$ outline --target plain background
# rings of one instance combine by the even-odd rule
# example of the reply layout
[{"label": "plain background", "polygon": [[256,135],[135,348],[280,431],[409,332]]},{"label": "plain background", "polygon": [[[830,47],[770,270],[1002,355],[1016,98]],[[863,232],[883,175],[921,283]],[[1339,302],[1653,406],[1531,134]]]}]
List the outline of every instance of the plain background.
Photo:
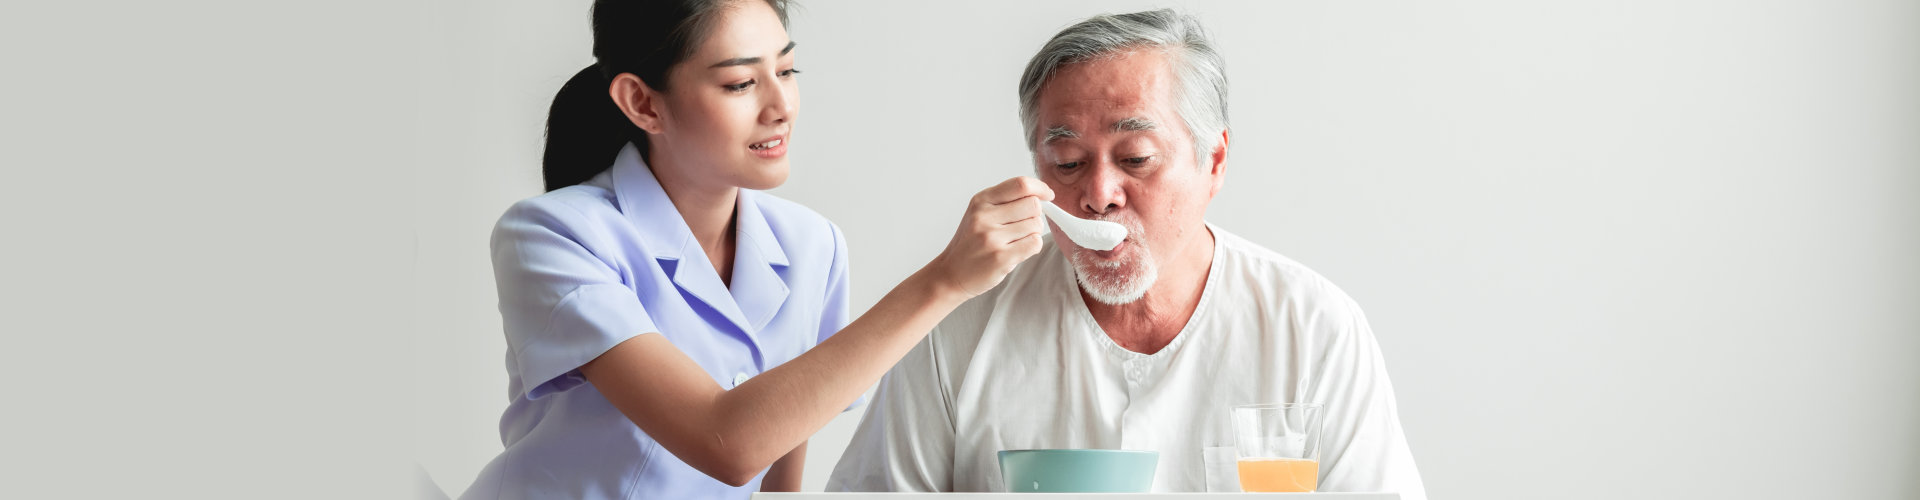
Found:
[{"label": "plain background", "polygon": [[[792,12],[803,82],[791,180],[774,193],[816,209],[844,228],[852,253],[856,312],[940,250],[970,193],[1030,169],[1015,113],[1014,81],[1029,56],[1056,30],[1087,15],[1175,5],[1203,19],[1228,62],[1233,139],[1227,184],[1208,219],[1320,271],[1360,301],[1386,354],[1411,445],[1433,498],[1914,498],[1920,490],[1920,242],[1920,6],[1911,1],[1456,1],[1090,2],[813,0]],[[416,1],[268,5],[258,2],[28,4],[0,8],[8,78],[0,98],[6,242],[0,371],[11,383],[0,440],[0,496],[363,497],[406,494],[414,465],[453,495],[501,448],[495,425],[505,402],[504,348],[485,242],[492,223],[510,202],[537,194],[541,126],[553,92],[589,59],[586,2]],[[805,488],[821,489],[860,413],[838,418],[811,441]]]},{"label": "plain background", "polygon": [[[1227,187],[1209,209],[1210,221],[1311,266],[1342,286],[1367,310],[1394,377],[1405,429],[1434,498],[1745,496],[1751,498],[1890,498],[1920,495],[1911,471],[1920,466],[1920,308],[1920,203],[1915,153],[1920,44],[1913,2],[970,2],[805,1],[791,16],[802,83],[790,181],[774,193],[814,208],[844,228],[853,255],[855,311],[863,310],[944,246],[969,194],[1031,169],[1016,115],[1015,82],[1029,56],[1058,29],[1088,15],[1174,5],[1202,18],[1229,67],[1233,137]],[[446,6],[430,71],[471,83],[433,103],[464,113],[460,128],[425,138],[449,161],[430,163],[420,190],[436,192],[417,212],[415,436],[418,457],[445,489],[458,492],[499,448],[495,426],[504,398],[503,347],[484,247],[489,226],[508,202],[537,193],[540,122],[555,88],[590,60],[584,1]],[[810,442],[805,489],[822,489],[860,414],[836,419]]]}]

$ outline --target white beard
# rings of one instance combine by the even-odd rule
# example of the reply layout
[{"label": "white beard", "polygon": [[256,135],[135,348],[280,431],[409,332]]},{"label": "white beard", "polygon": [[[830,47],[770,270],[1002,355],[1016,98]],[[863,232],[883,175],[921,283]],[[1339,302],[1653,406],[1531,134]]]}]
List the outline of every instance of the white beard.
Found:
[{"label": "white beard", "polygon": [[1132,243],[1124,260],[1111,262],[1095,261],[1086,257],[1086,249],[1073,248],[1065,252],[1076,273],[1077,280],[1087,294],[1103,304],[1112,305],[1124,305],[1140,299],[1157,280],[1157,268],[1147,247],[1142,243],[1142,229],[1137,222],[1115,220],[1127,226]]}]

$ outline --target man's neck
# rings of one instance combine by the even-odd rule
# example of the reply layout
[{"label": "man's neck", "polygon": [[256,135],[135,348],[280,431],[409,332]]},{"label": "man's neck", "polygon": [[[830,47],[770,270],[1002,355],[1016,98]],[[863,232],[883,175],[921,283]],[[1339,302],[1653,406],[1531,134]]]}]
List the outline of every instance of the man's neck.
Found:
[{"label": "man's neck", "polygon": [[1121,305],[1109,305],[1095,300],[1082,289],[1081,294],[1091,314],[1108,337],[1121,346],[1131,351],[1149,354],[1159,352],[1178,335],[1193,315],[1204,291],[1209,271],[1213,262],[1215,239],[1210,229],[1205,229],[1201,235],[1175,255],[1160,261],[1163,266],[1155,283],[1140,299]]}]

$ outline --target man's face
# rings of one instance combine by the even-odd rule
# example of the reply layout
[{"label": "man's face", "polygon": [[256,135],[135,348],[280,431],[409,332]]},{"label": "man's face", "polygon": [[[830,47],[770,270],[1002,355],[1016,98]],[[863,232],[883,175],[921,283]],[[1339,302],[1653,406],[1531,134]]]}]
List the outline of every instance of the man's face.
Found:
[{"label": "man's face", "polygon": [[1092,251],[1073,244],[1056,226],[1052,236],[1079,273],[1083,289],[1100,302],[1116,305],[1135,301],[1153,284],[1168,259],[1191,257],[1194,244],[1204,242],[1204,210],[1219,186],[1222,170],[1197,166],[1192,138],[1179,116],[1172,91],[1177,83],[1165,54],[1158,50],[1135,50],[1113,57],[1062,66],[1044,85],[1037,98],[1038,128],[1034,158],[1037,176],[1055,191],[1054,203],[1075,216],[1117,222],[1129,227],[1128,239],[1110,251]]}]

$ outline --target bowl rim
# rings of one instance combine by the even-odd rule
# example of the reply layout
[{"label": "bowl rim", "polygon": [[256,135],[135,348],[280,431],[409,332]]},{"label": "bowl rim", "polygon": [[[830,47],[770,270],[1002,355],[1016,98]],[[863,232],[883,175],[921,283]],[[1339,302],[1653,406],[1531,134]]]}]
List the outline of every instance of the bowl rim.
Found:
[{"label": "bowl rim", "polygon": [[1059,452],[1070,453],[1090,453],[1103,454],[1107,453],[1124,454],[1146,454],[1157,455],[1159,451],[1153,450],[1100,449],[1067,448],[1063,449],[1048,448],[1046,449],[1007,449],[998,451],[999,454],[1018,453],[1055,453]]}]

